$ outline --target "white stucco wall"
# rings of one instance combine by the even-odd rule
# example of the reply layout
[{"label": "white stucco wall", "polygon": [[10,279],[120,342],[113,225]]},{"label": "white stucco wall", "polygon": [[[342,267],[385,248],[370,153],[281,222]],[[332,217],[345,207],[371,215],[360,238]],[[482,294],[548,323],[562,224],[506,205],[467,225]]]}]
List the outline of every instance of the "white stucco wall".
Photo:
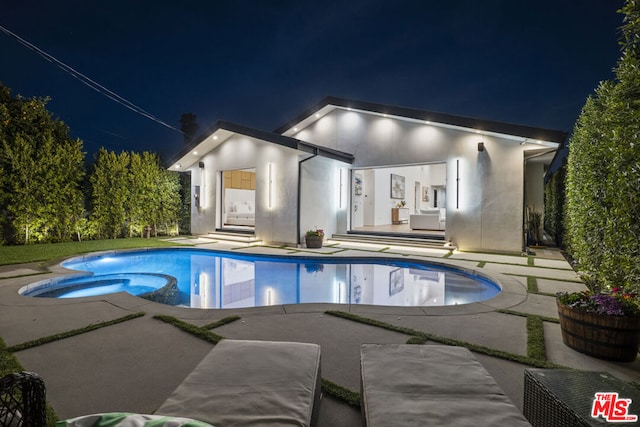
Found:
[{"label": "white stucco wall", "polygon": [[[216,204],[215,197],[215,173],[212,174],[212,170],[210,162],[203,162],[206,167],[200,168],[197,161],[189,170],[191,173],[191,191],[192,195],[191,206],[191,232],[195,234],[205,234],[215,230],[215,208]],[[200,208],[197,207],[194,200],[195,190],[196,186],[200,186]]]},{"label": "white stucco wall", "polygon": [[[318,228],[324,230],[326,238],[336,233],[343,233],[347,231],[347,218],[349,206],[349,190],[350,186],[348,165],[344,163],[319,156],[315,156],[301,163],[300,228],[300,243],[304,243],[304,236],[307,230]],[[340,200],[340,191],[342,191],[342,200]]]},{"label": "white stucco wall", "polygon": [[[360,112],[337,109],[292,136],[302,140],[354,154],[356,158],[352,168],[445,162],[447,173],[446,208],[447,212],[447,225],[446,238],[450,239],[462,249],[518,252],[522,249],[523,185],[523,147],[514,141],[493,136],[485,136],[472,132],[398,120]],[[456,208],[456,162],[459,161],[459,179],[458,208]],[[478,153],[477,142],[484,142],[485,151]],[[407,183],[407,190],[411,192],[413,183]],[[386,188],[389,184],[385,181],[381,184]],[[376,192],[379,185],[376,178]]]},{"label": "white stucco wall", "polygon": [[527,162],[525,169],[525,206],[529,206],[536,211],[543,213],[544,207],[544,177],[545,171],[543,162]]},{"label": "white stucco wall", "polygon": [[[268,243],[282,243],[295,244],[297,240],[297,231],[295,225],[297,221],[298,199],[298,166],[299,156],[296,151],[282,148],[273,144],[263,144],[256,158],[261,160],[256,166],[256,237]],[[272,207],[268,208],[269,162],[272,166]],[[260,182],[260,193],[258,190],[259,186]]]},{"label": "white stucco wall", "polygon": [[[192,201],[191,220],[192,234],[204,234],[214,231],[220,224],[219,206],[221,197],[221,172],[227,170],[245,169],[254,168],[256,173],[255,208],[255,236],[267,243],[295,243],[297,239],[296,227],[291,225],[297,223],[297,176],[299,151],[240,135],[234,135],[211,152],[205,154],[200,160],[205,166],[200,169],[197,162],[189,169],[192,174],[192,190],[200,184],[206,202],[199,210]],[[269,173],[271,169],[272,184],[269,183]],[[271,191],[271,207],[269,207],[269,195]]]}]

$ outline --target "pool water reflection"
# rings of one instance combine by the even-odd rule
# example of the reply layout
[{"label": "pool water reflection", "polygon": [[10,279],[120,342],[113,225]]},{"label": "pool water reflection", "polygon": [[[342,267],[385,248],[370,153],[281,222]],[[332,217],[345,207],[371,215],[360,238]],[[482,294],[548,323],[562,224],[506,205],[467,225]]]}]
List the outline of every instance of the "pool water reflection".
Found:
[{"label": "pool water reflection", "polygon": [[366,304],[392,306],[437,306],[463,304],[485,300],[493,297],[501,291],[498,285],[484,278],[453,269],[419,262],[362,258],[320,258],[278,257],[240,254],[194,249],[151,249],[136,251],[129,251],[73,258],[64,262],[64,267],[93,273],[56,280],[39,282],[21,289],[23,295],[58,298],[97,295],[112,292],[124,291],[162,303],[197,308],[232,308],[307,303]]}]

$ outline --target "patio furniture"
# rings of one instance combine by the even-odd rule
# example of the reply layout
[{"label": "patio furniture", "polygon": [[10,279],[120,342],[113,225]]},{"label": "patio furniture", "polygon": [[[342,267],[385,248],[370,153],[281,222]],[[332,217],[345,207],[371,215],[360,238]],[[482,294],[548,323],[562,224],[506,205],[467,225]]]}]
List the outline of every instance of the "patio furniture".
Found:
[{"label": "patio furniture", "polygon": [[436,345],[363,344],[361,348],[361,409],[367,426],[454,426],[458,427],[495,426],[526,426],[530,425],[486,370],[467,348]]},{"label": "patio furniture", "polygon": [[[601,426],[609,424],[602,416],[595,418],[591,416],[596,393],[617,392],[619,399],[632,399],[627,409],[627,414],[640,416],[640,390],[620,380],[605,372],[592,372],[572,370],[548,369],[526,369],[524,380],[524,405],[523,412],[525,416],[534,427],[552,427]],[[612,424],[617,426],[632,425],[638,425],[636,421],[616,421]],[[601,408],[606,412],[605,405]]]},{"label": "patio furniture", "polygon": [[287,342],[232,340],[225,340],[218,343],[194,370],[160,407],[155,414],[193,418],[216,425],[251,426],[268,425],[315,426],[319,409],[320,391],[320,347],[314,344]]},{"label": "patio furniture", "polygon": [[30,372],[22,372],[9,374],[0,379],[0,426],[15,427],[41,427],[46,426],[46,392],[44,382],[37,374]]},{"label": "patio furniture", "polygon": [[195,420],[182,417],[163,416],[157,415],[130,413],[113,412],[111,413],[103,413],[91,414],[56,422],[56,427],[151,427],[215,427],[210,424]]}]

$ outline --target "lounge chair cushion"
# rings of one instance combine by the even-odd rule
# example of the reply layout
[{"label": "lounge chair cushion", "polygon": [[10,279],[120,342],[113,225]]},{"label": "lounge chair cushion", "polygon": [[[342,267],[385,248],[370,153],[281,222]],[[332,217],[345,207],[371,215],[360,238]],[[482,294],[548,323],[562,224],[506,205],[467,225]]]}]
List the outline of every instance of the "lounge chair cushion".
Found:
[{"label": "lounge chair cushion", "polygon": [[320,348],[317,344],[240,340],[221,340],[155,413],[182,416],[203,420],[215,425],[252,426],[266,425],[273,426],[311,426],[316,424],[320,395]]},{"label": "lounge chair cushion", "polygon": [[210,424],[195,420],[179,417],[172,417],[153,415],[129,413],[103,413],[99,414],[92,414],[57,422],[55,427],[145,427],[149,426],[158,427],[215,427]]},{"label": "lounge chair cushion", "polygon": [[493,426],[526,426],[530,425],[486,370],[467,348],[437,345],[363,344],[361,348],[362,411],[368,426],[451,426],[462,427]]}]

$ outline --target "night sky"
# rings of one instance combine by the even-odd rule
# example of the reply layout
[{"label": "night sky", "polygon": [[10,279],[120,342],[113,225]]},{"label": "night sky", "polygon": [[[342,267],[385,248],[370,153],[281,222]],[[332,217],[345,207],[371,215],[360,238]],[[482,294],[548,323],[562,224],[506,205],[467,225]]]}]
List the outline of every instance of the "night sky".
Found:
[{"label": "night sky", "polygon": [[[0,25],[177,129],[181,113],[194,112],[202,131],[219,119],[271,132],[328,95],[527,125],[570,131],[585,100],[602,80],[610,79],[621,50],[618,43],[622,0],[587,0],[359,1],[156,1],[10,1],[0,1]],[[90,156],[101,146],[111,150],[157,151],[166,159],[178,153],[183,146],[183,135],[136,113],[98,93],[0,31],[0,82],[24,97],[50,97],[49,110],[70,126],[72,136],[81,138]]]}]

